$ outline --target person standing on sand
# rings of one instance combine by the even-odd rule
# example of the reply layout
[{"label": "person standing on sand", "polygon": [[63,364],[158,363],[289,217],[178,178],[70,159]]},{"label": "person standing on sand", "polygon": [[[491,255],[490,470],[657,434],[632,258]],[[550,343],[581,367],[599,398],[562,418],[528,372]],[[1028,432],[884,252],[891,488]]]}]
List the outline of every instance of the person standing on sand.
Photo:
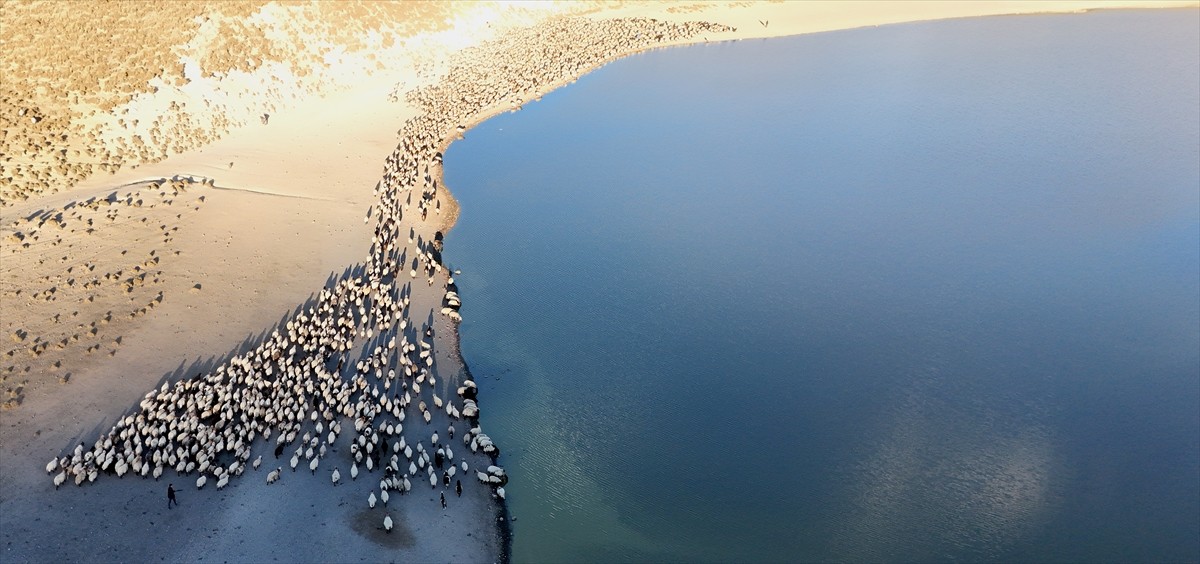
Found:
[{"label": "person standing on sand", "polygon": [[443,510],[447,508],[447,503],[443,492],[440,495],[440,499]]},{"label": "person standing on sand", "polygon": [[173,487],[173,484],[169,484],[167,492],[168,502],[168,509],[171,509],[171,505],[173,502],[176,506],[179,505],[176,496],[176,492]]}]

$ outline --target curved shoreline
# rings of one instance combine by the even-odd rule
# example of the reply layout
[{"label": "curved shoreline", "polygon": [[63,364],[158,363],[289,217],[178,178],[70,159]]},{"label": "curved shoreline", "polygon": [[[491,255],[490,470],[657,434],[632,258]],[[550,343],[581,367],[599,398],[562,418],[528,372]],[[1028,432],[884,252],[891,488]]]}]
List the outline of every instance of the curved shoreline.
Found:
[{"label": "curved shoreline", "polygon": [[[453,126],[455,130],[448,130],[436,147],[436,160],[440,165],[442,156],[453,142],[459,139],[472,128],[505,111],[517,111],[525,104],[538,99],[547,93],[573,82],[584,75],[612,62],[644,51],[686,44],[686,40],[674,39],[671,43],[664,45],[659,44],[639,45],[598,61],[593,61],[575,74],[537,85],[534,89],[521,93],[509,100],[507,105],[502,101],[480,108]],[[513,535],[512,522],[507,503],[504,499],[497,499],[494,516],[497,527],[497,534],[501,547],[499,561],[504,563],[511,562]],[[444,181],[444,168],[438,165],[432,179],[435,186],[440,185],[443,191],[438,198],[447,198],[451,203],[448,216],[442,220],[439,231],[443,236],[454,227],[459,215],[459,208]],[[465,376],[465,380],[474,380],[467,363],[461,352],[461,335],[458,329],[459,322],[451,323],[452,330],[448,342],[451,357]],[[536,34],[541,26],[553,26],[556,22],[548,22],[515,33]],[[719,24],[696,22],[699,26],[722,28]],[[575,19],[576,22],[587,22],[592,20]],[[605,20],[592,24],[602,26]],[[653,20],[648,20],[651,24],[658,23]],[[447,75],[454,73],[452,68]]]},{"label": "curved shoreline", "polygon": [[[684,40],[665,45],[644,46],[626,51],[590,65],[575,76],[559,79],[537,88],[532,95],[527,94],[520,103],[507,107],[502,104],[498,104],[484,108],[460,124],[457,132],[446,136],[438,146],[438,154],[445,154],[454,141],[462,139],[472,129],[505,112],[515,112],[521,109],[524,104],[535,101],[559,88],[573,83],[579,78],[608,64],[643,52],[674,47],[695,45],[701,42]],[[506,500],[500,500],[497,506],[497,515],[505,517],[501,520],[499,529],[503,542],[502,562],[511,562],[513,533]],[[1085,13],[1097,10],[1108,10],[1121,8],[1085,8],[1073,12],[1055,11],[1026,11],[1007,13],[963,16],[899,23],[914,23],[932,21],[943,19],[962,19],[984,17],[1041,15],[1075,13]],[[471,380],[470,371],[465,358],[461,355],[461,336],[456,322],[452,337],[456,360]],[[436,180],[449,192],[449,186],[444,181],[444,169],[439,168]],[[443,233],[448,233],[457,221],[449,221],[443,229]],[[707,37],[702,43],[710,43]],[[711,41],[716,44],[722,40]]]},{"label": "curved shoreline", "polygon": [[[468,125],[468,130],[466,131],[470,131],[469,128],[477,124],[480,124],[488,119],[497,114],[493,114],[489,116],[484,116],[484,118],[479,118],[481,119],[477,120],[471,124]],[[539,508],[527,508],[523,510],[529,513],[530,509],[551,510],[549,505],[545,505],[543,506],[539,506]],[[553,466],[550,467],[542,467],[541,469],[546,471],[544,472],[558,472],[558,468],[554,468]],[[482,178],[486,179],[488,174],[488,170],[482,170],[481,175],[482,173]],[[516,502],[519,504],[516,507],[517,510],[521,510],[520,502]],[[522,393],[519,391],[514,391],[514,394],[516,394],[520,395]],[[482,210],[479,212],[484,212],[485,215],[488,210]],[[512,186],[505,189],[508,190],[512,190]],[[444,146],[443,151],[448,145],[449,147],[449,143]],[[545,536],[541,539],[543,540],[548,540]],[[528,154],[528,152],[525,153],[528,155],[536,155],[534,151],[534,154]],[[507,124],[506,126],[505,124],[504,129],[509,128]],[[521,190],[521,187],[517,187],[517,190]],[[464,268],[469,265],[464,264]],[[529,557],[527,552],[525,557]],[[522,431],[518,431],[514,430],[517,432],[524,432]],[[520,412],[517,412],[518,415],[520,415]],[[493,216],[495,215],[493,214],[489,214]],[[518,295],[520,295],[520,292],[518,292]],[[546,460],[542,460],[543,463]],[[601,467],[602,465],[602,461],[600,465]],[[574,130],[577,131],[582,131],[580,130]],[[512,211],[510,210],[504,210],[507,211]],[[523,546],[527,546],[525,545],[520,545]],[[510,123],[509,125],[511,125],[511,121]],[[522,542],[526,542],[528,541],[524,541]],[[520,286],[520,284],[517,285]],[[511,409],[510,412],[511,414]],[[523,419],[525,418],[520,418]],[[777,444],[779,443],[774,443]]]}]

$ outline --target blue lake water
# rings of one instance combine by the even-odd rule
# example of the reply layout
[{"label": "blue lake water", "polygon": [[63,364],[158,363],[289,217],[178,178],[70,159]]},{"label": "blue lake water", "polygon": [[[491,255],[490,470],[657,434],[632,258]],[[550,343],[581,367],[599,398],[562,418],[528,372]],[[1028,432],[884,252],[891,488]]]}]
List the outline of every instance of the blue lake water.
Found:
[{"label": "blue lake water", "polygon": [[1200,17],[1195,9],[953,20],[649,52],[604,67],[517,113],[499,116],[472,130],[448,150],[446,180],[463,209],[444,249],[465,300],[461,348],[483,389],[483,426],[502,448],[514,525],[514,559],[524,561],[1103,560],[1200,560]]}]

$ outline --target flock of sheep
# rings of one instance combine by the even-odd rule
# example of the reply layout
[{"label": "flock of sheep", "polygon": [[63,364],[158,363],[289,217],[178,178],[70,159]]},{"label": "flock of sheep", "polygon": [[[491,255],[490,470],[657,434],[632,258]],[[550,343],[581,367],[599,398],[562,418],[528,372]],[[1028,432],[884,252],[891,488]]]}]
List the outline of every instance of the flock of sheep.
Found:
[{"label": "flock of sheep", "polygon": [[[313,475],[324,463],[335,486],[346,467],[352,480],[364,472],[380,472],[378,488],[366,499],[372,508],[426,480],[432,488],[462,487],[457,474],[467,475],[471,466],[452,447],[458,423],[463,447],[489,456],[493,463],[475,471],[476,480],[503,500],[507,474],[494,463],[500,450],[480,428],[476,384],[468,379],[453,384],[438,376],[434,358],[434,310],[412,315],[413,282],[421,275],[429,286],[442,279],[440,313],[457,323],[461,299],[441,260],[441,232],[430,241],[417,232],[432,230],[425,222],[431,209],[440,214],[439,184],[444,146],[468,125],[504,106],[518,107],[547,85],[565,81],[618,56],[706,32],[729,31],[728,27],[705,23],[676,24],[644,19],[566,19],[550,21],[467,51],[441,82],[418,90],[408,96],[421,112],[402,126],[399,146],[386,160],[383,176],[375,191],[378,201],[366,218],[376,217],[371,251],[363,267],[320,292],[315,302],[250,351],[236,356],[212,371],[147,392],[136,411],[119,419],[109,432],[52,460],[46,465],[55,485],[92,483],[101,473],[159,478],[165,472],[196,476],[196,488],[203,488],[211,478],[219,490],[249,469],[259,470],[266,450],[281,462],[265,476],[268,484],[285,478],[285,465],[295,472],[302,463]],[[385,514],[383,526],[391,531],[391,517]],[[425,318],[419,328],[410,320]]]}]

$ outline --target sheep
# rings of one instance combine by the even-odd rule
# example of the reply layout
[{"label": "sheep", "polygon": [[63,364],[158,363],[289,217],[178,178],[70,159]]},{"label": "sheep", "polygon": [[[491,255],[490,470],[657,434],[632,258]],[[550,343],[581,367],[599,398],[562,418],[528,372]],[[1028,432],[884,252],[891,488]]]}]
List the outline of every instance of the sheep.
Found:
[{"label": "sheep", "polygon": [[53,458],[46,466],[46,472],[49,474],[54,472],[57,468],[59,464],[59,460],[57,458]]},{"label": "sheep", "polygon": [[352,466],[350,470],[350,473],[352,480],[356,480],[358,473],[359,473],[357,463],[352,463]]},{"label": "sheep", "polygon": [[279,479],[281,474],[281,467],[277,467],[277,468],[269,473],[266,480],[268,485],[273,483]]},{"label": "sheep", "polygon": [[254,470],[258,470],[262,462],[262,456],[260,455],[254,460],[252,465]]},{"label": "sheep", "polygon": [[381,491],[380,498],[380,499],[385,507],[386,506],[389,500],[389,495],[386,489]]},{"label": "sheep", "polygon": [[196,485],[197,489],[202,489],[205,484],[207,480],[207,476],[205,475],[201,475],[196,481]]},{"label": "sheep", "polygon": [[227,484],[229,480],[229,474],[227,473],[222,475],[220,479],[217,482],[216,486],[218,490],[223,489]]},{"label": "sheep", "polygon": [[[387,467],[400,468],[400,451],[410,462],[408,475],[385,474],[393,491],[417,473],[417,465],[431,473],[429,451],[416,460],[400,434],[406,409],[414,398],[423,403],[418,416],[431,425],[431,407],[444,408],[450,419],[460,419],[454,404],[469,399],[463,409],[469,417],[478,413],[475,383],[464,381],[459,400],[441,398],[430,367],[436,365],[432,326],[414,324],[414,332],[405,331],[409,321],[427,312],[408,310],[418,269],[431,280],[448,269],[441,262],[439,245],[418,237],[410,218],[399,215],[411,203],[423,213],[442,207],[437,189],[442,158],[434,142],[459,121],[434,110],[434,121],[403,129],[401,145],[385,165],[383,179],[377,184],[376,201],[365,219],[379,221],[364,269],[321,290],[313,305],[297,313],[257,347],[231,358],[213,371],[151,391],[142,403],[145,419],[127,418],[111,433],[113,446],[93,449],[115,453],[117,458],[97,457],[96,466],[134,460],[119,444],[128,437],[117,434],[137,424],[147,426],[144,442],[153,456],[157,474],[182,462],[187,472],[195,465],[231,468],[229,473],[213,474],[215,479],[236,475],[253,458],[256,471],[262,462],[242,449],[253,444],[255,431],[293,446],[296,433],[302,434],[313,474],[324,452],[315,457],[311,452],[327,446],[332,458],[340,418],[352,420],[357,432],[373,437],[380,425],[387,429],[386,439],[401,438],[391,454],[377,439],[354,441],[373,456],[352,452],[352,480],[365,463],[369,471],[384,464],[384,454],[391,455]],[[420,310],[438,293],[453,310],[463,303],[449,276],[444,289],[415,297]],[[435,452],[460,436],[443,426],[431,442]],[[464,443],[494,456],[496,447],[480,436]],[[461,100],[464,116],[484,108],[475,98]],[[506,102],[520,105],[522,99],[516,90],[511,100],[499,95],[487,103]],[[340,470],[327,465],[335,484],[340,485]],[[305,450],[301,449],[290,464],[294,472]],[[403,229],[416,247],[402,245]],[[236,452],[239,463],[228,466],[228,455]],[[402,281],[403,269],[410,268],[411,282]],[[337,370],[327,370],[325,362],[338,362]],[[450,448],[443,455],[455,469]],[[421,386],[431,388],[431,396],[422,395]],[[343,371],[342,361],[353,365]],[[208,454],[202,458],[195,445]]]},{"label": "sheep", "polygon": [[370,508],[374,508],[376,504],[376,497],[373,491],[369,494],[368,501],[368,503]]},{"label": "sheep", "polygon": [[334,486],[338,485],[340,478],[340,473],[338,469],[334,468],[332,472],[331,479]]},{"label": "sheep", "polygon": [[384,519],[383,524],[385,530],[390,533],[393,527],[393,522],[390,516],[386,514]]},{"label": "sheep", "polygon": [[59,472],[54,478],[53,482],[56,490],[65,482],[67,475],[65,468],[64,470]]}]

